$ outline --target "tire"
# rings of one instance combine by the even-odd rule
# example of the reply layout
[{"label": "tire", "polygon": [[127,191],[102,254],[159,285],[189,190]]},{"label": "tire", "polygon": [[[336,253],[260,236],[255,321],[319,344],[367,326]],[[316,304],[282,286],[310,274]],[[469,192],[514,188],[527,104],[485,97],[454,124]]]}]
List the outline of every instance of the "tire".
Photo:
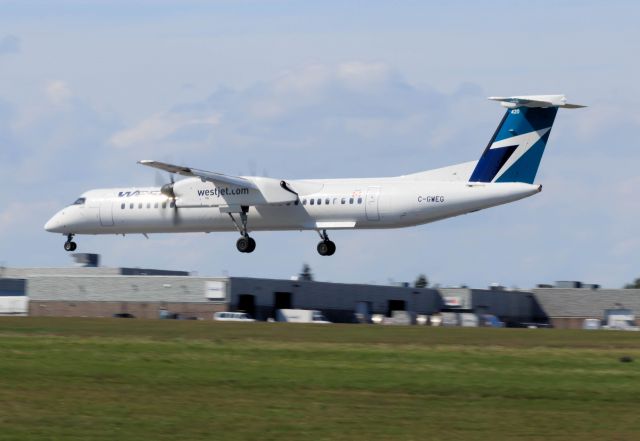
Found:
[{"label": "tire", "polygon": [[329,255],[330,249],[330,247],[327,241],[322,241],[318,243],[317,248],[318,253],[322,256],[326,256]]},{"label": "tire", "polygon": [[332,241],[328,241],[327,243],[329,246],[329,251],[327,255],[330,256],[334,254],[336,250],[336,246],[334,242]]},{"label": "tire", "polygon": [[69,252],[73,250],[72,248],[72,244],[73,242],[68,241],[64,243],[64,250]]},{"label": "tire", "polygon": [[254,251],[256,247],[256,242],[253,238],[249,237],[248,238],[249,243],[249,247],[246,251],[246,253],[250,253]]},{"label": "tire", "polygon": [[250,243],[249,238],[246,237],[242,237],[238,239],[236,245],[239,252],[246,253],[250,248]]},{"label": "tire", "polygon": [[71,242],[71,247],[70,251],[74,252],[77,248],[77,243],[73,242]]}]

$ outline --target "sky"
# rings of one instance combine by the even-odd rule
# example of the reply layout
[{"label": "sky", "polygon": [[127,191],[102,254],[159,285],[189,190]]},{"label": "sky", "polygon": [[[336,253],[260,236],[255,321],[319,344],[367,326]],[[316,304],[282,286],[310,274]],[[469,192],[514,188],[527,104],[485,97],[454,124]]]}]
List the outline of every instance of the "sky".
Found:
[{"label": "sky", "polygon": [[559,111],[536,181],[544,186],[542,193],[522,201],[447,220],[408,229],[331,233],[338,252],[330,258],[316,254],[316,232],[256,232],[257,251],[243,255],[235,250],[236,233],[129,236],[78,236],[79,251],[101,253],[103,265],[189,270],[197,274],[289,278],[309,263],[316,280],[383,284],[413,281],[423,272],[434,285],[484,287],[492,283],[521,288],[570,279],[617,288],[640,276],[640,207],[640,135],[640,3],[629,1],[400,1],[396,2],[358,1],[0,1],[0,172],[4,180],[0,196],[0,266],[70,266],[73,261],[63,249],[64,237],[42,230],[49,216],[91,188],[154,185],[159,179],[154,171],[136,164],[139,159],[156,159],[229,174],[254,174],[288,179],[393,176],[478,159],[504,111],[487,96],[561,93],[587,109]]}]

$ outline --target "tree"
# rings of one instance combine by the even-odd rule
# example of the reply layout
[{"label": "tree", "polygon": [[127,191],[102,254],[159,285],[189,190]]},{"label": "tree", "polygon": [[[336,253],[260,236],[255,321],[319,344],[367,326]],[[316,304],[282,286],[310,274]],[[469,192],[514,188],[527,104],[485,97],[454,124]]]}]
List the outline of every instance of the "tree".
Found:
[{"label": "tree", "polygon": [[632,283],[628,284],[623,287],[626,289],[640,289],[640,278],[638,278]]},{"label": "tree", "polygon": [[309,265],[305,263],[303,266],[301,273],[299,275],[299,280],[312,281],[313,281],[313,275],[312,273]]},{"label": "tree", "polygon": [[420,274],[417,278],[414,283],[414,287],[417,288],[424,288],[428,287],[429,283],[428,279],[427,279],[426,275],[422,274]]}]

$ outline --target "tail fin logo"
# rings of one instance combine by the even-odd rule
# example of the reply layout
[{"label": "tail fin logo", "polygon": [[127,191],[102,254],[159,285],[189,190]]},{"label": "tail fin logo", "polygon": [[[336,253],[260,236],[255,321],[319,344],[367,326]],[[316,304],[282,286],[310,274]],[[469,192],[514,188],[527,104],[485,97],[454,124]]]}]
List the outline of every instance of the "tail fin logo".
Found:
[{"label": "tail fin logo", "polygon": [[534,179],[557,112],[557,107],[543,108],[524,108],[508,109],[470,178],[471,182],[521,182],[532,183]]},{"label": "tail fin logo", "polygon": [[488,99],[498,102],[508,109],[476,166],[469,180],[471,182],[514,182],[533,183],[552,127],[557,113],[558,108],[575,109],[586,106],[568,103],[565,95],[530,95],[528,96],[492,97]]}]

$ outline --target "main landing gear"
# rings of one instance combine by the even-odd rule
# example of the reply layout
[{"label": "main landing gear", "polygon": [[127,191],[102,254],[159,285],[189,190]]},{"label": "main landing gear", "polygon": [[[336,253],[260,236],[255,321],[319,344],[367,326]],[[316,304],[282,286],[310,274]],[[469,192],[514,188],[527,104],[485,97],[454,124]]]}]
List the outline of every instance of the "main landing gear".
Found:
[{"label": "main landing gear", "polygon": [[233,213],[228,213],[230,217],[240,232],[241,236],[236,243],[237,250],[243,253],[250,253],[254,251],[256,247],[256,243],[254,239],[249,236],[247,230],[247,214],[249,207],[247,206],[241,206],[242,211],[239,213],[241,224],[238,224],[237,220],[234,218]]},{"label": "main landing gear", "polygon": [[318,231],[319,234],[322,240],[318,243],[317,248],[318,253],[322,256],[330,256],[334,254],[336,250],[336,246],[334,242],[330,240],[327,234],[326,230],[322,230],[322,232]]},{"label": "main landing gear", "polygon": [[238,251],[242,252],[243,253],[250,253],[254,251],[256,246],[256,244],[255,240],[247,235],[242,237],[237,240],[236,244]]},{"label": "main landing gear", "polygon": [[77,246],[77,244],[76,243],[72,241],[74,234],[68,234],[67,239],[68,240],[64,243],[64,247],[65,251],[71,252],[76,250]]}]

